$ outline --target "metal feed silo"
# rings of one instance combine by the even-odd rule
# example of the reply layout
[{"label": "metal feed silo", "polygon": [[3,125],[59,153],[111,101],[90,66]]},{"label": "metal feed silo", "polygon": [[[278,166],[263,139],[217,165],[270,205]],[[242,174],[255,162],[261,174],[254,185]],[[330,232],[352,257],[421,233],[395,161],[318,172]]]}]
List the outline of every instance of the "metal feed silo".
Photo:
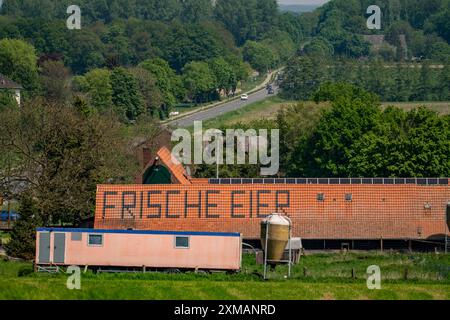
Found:
[{"label": "metal feed silo", "polygon": [[267,261],[274,262],[282,260],[285,249],[288,243],[290,237],[290,233],[291,223],[290,219],[280,214],[272,214],[266,219],[261,222],[261,241],[262,247],[265,252]]}]

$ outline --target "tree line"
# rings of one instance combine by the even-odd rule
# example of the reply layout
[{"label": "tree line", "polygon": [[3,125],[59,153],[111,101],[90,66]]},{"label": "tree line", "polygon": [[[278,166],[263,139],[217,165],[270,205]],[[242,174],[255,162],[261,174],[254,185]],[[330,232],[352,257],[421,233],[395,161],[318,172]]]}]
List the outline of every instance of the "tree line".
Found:
[{"label": "tree line", "polygon": [[[301,102],[284,106],[273,120],[267,119],[255,120],[249,123],[235,125],[243,130],[263,128],[280,130],[280,168],[279,177],[321,177],[325,178],[362,177],[450,177],[450,115],[441,115],[424,106],[408,111],[392,106],[383,108],[377,95],[360,87],[346,83],[330,82],[321,85],[313,95],[318,104],[315,108]],[[258,165],[222,165],[220,169],[220,177],[259,177],[260,169]],[[209,178],[215,175],[216,166],[201,165],[196,167],[196,176]]]},{"label": "tree line", "polygon": [[450,101],[450,65],[433,64],[429,61],[418,63],[388,63],[379,59],[363,61],[339,60],[335,61],[304,55],[293,58],[286,68],[284,80],[281,85],[282,96],[289,99],[304,100],[312,99],[314,94],[321,84],[328,82],[344,82],[358,85],[367,90],[376,93],[382,101],[398,102],[413,101]]},{"label": "tree line", "polygon": [[[313,12],[302,15],[303,25],[308,25],[308,36],[312,38],[312,43],[307,42],[304,50],[318,52],[324,55],[334,55],[357,58],[364,56],[378,56],[390,60],[405,60],[405,49],[407,58],[430,59],[436,62],[442,62],[450,60],[450,38],[448,22],[450,18],[450,0],[433,0],[429,1],[415,0],[356,0],[352,1],[342,0],[332,0]],[[367,16],[366,11],[370,5],[378,5],[381,10],[381,30],[369,30],[366,25]],[[390,46],[385,45],[374,51],[364,39],[363,35],[375,35],[373,34],[385,35],[385,39]],[[398,35],[405,35],[407,48],[403,47]]]},{"label": "tree line", "polygon": [[[133,120],[143,111],[164,120],[176,104],[195,104],[213,101],[234,93],[241,82],[247,80],[253,69],[263,74],[281,64],[295,53],[298,32],[294,32],[292,37],[287,31],[296,29],[288,26],[294,18],[292,14],[280,14],[275,0],[251,1],[236,0],[233,8],[228,1],[218,1],[214,7],[210,1],[197,0],[183,1],[173,0],[162,3],[158,1],[81,1],[83,25],[81,30],[68,30],[65,25],[67,1],[42,0],[38,1],[19,1],[11,0],[4,4],[0,18],[0,72],[25,87],[24,98],[42,95],[53,100],[59,96],[61,102],[73,95],[83,95],[95,109],[109,107],[119,111],[122,118]],[[234,26],[228,17],[237,15],[238,26]],[[121,87],[129,89],[128,96],[117,92]]]}]

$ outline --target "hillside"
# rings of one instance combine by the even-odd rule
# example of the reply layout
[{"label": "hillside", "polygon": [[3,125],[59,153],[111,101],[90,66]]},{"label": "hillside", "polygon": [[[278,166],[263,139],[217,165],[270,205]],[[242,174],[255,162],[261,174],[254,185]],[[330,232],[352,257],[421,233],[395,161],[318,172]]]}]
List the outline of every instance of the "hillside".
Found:
[{"label": "hillside", "polygon": [[[425,1],[417,0],[379,0],[375,1],[363,0],[352,1],[340,0],[333,0],[309,14],[301,17],[304,21],[304,25],[308,25],[309,36],[313,38],[313,43],[306,49],[320,51],[326,54],[335,54],[356,58],[372,54],[381,56],[385,59],[404,59],[403,51],[404,45],[400,36],[404,35],[408,47],[407,58],[431,59],[437,61],[445,61],[450,58],[450,28],[449,24],[450,18],[450,0]],[[370,5],[378,5],[381,9],[382,14],[381,21],[382,30],[369,30],[366,25],[367,16],[366,11]],[[361,36],[371,34],[385,35],[386,45],[376,52],[371,52],[369,44]],[[391,50],[390,45],[394,46],[398,50]]]},{"label": "hillside", "polygon": [[315,10],[315,9],[319,7],[319,5],[295,5],[283,4],[279,4],[279,7],[282,12],[291,12],[298,13],[311,12]]}]

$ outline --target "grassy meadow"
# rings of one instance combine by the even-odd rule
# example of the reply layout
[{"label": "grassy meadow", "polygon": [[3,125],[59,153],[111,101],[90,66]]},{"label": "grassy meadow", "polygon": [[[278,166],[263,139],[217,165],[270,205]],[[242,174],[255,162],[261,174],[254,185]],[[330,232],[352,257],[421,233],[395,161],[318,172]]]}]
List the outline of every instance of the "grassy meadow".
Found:
[{"label": "grassy meadow", "polygon": [[[242,272],[235,274],[216,273],[210,274],[189,272],[180,274],[153,273],[113,274],[104,273],[96,274],[89,271],[81,275],[81,290],[70,290],[66,288],[67,274],[35,274],[31,263],[0,260],[0,299],[144,299],[148,300],[173,299],[216,299],[220,300],[239,299],[260,299],[265,300],[296,299],[381,299],[396,300],[400,299],[417,300],[429,299],[446,300],[450,299],[450,255],[423,254],[371,253],[335,253],[309,254],[301,258],[301,262],[293,268],[291,279],[284,279],[287,272],[286,266],[280,266],[269,272],[269,280],[265,281],[261,279],[262,267],[256,264],[253,255],[244,255]],[[381,267],[382,279],[381,290],[369,290],[366,285],[367,276],[366,271],[369,265],[377,265]]]},{"label": "grassy meadow", "polygon": [[[250,104],[240,109],[227,113],[208,121],[204,121],[203,128],[224,128],[232,126],[238,123],[248,123],[254,120],[267,119],[274,119],[278,111],[283,107],[298,103],[299,102],[283,99],[277,96],[273,96],[264,100]],[[396,102],[383,102],[381,107],[394,106],[400,108],[406,111],[422,106],[426,106],[430,109],[444,115],[450,114],[450,102],[404,102],[400,103]],[[317,109],[318,112],[328,105],[330,103],[320,103],[319,105],[312,101],[301,102],[308,107]]]}]

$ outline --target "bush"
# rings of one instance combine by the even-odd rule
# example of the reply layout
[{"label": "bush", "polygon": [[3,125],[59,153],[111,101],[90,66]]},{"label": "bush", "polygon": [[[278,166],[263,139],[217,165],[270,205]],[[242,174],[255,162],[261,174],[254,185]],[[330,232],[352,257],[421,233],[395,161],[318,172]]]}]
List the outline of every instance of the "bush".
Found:
[{"label": "bush", "polygon": [[11,238],[6,247],[6,251],[9,256],[11,256],[28,260],[32,260],[35,255],[35,244],[36,228],[40,225],[39,212],[33,199],[30,195],[24,194],[21,199],[19,212],[21,213],[21,217],[15,224],[11,233]]},{"label": "bush", "polygon": [[20,269],[19,269],[18,273],[18,277],[24,277],[30,275],[34,273],[34,270],[32,268],[28,267],[24,267]]}]

